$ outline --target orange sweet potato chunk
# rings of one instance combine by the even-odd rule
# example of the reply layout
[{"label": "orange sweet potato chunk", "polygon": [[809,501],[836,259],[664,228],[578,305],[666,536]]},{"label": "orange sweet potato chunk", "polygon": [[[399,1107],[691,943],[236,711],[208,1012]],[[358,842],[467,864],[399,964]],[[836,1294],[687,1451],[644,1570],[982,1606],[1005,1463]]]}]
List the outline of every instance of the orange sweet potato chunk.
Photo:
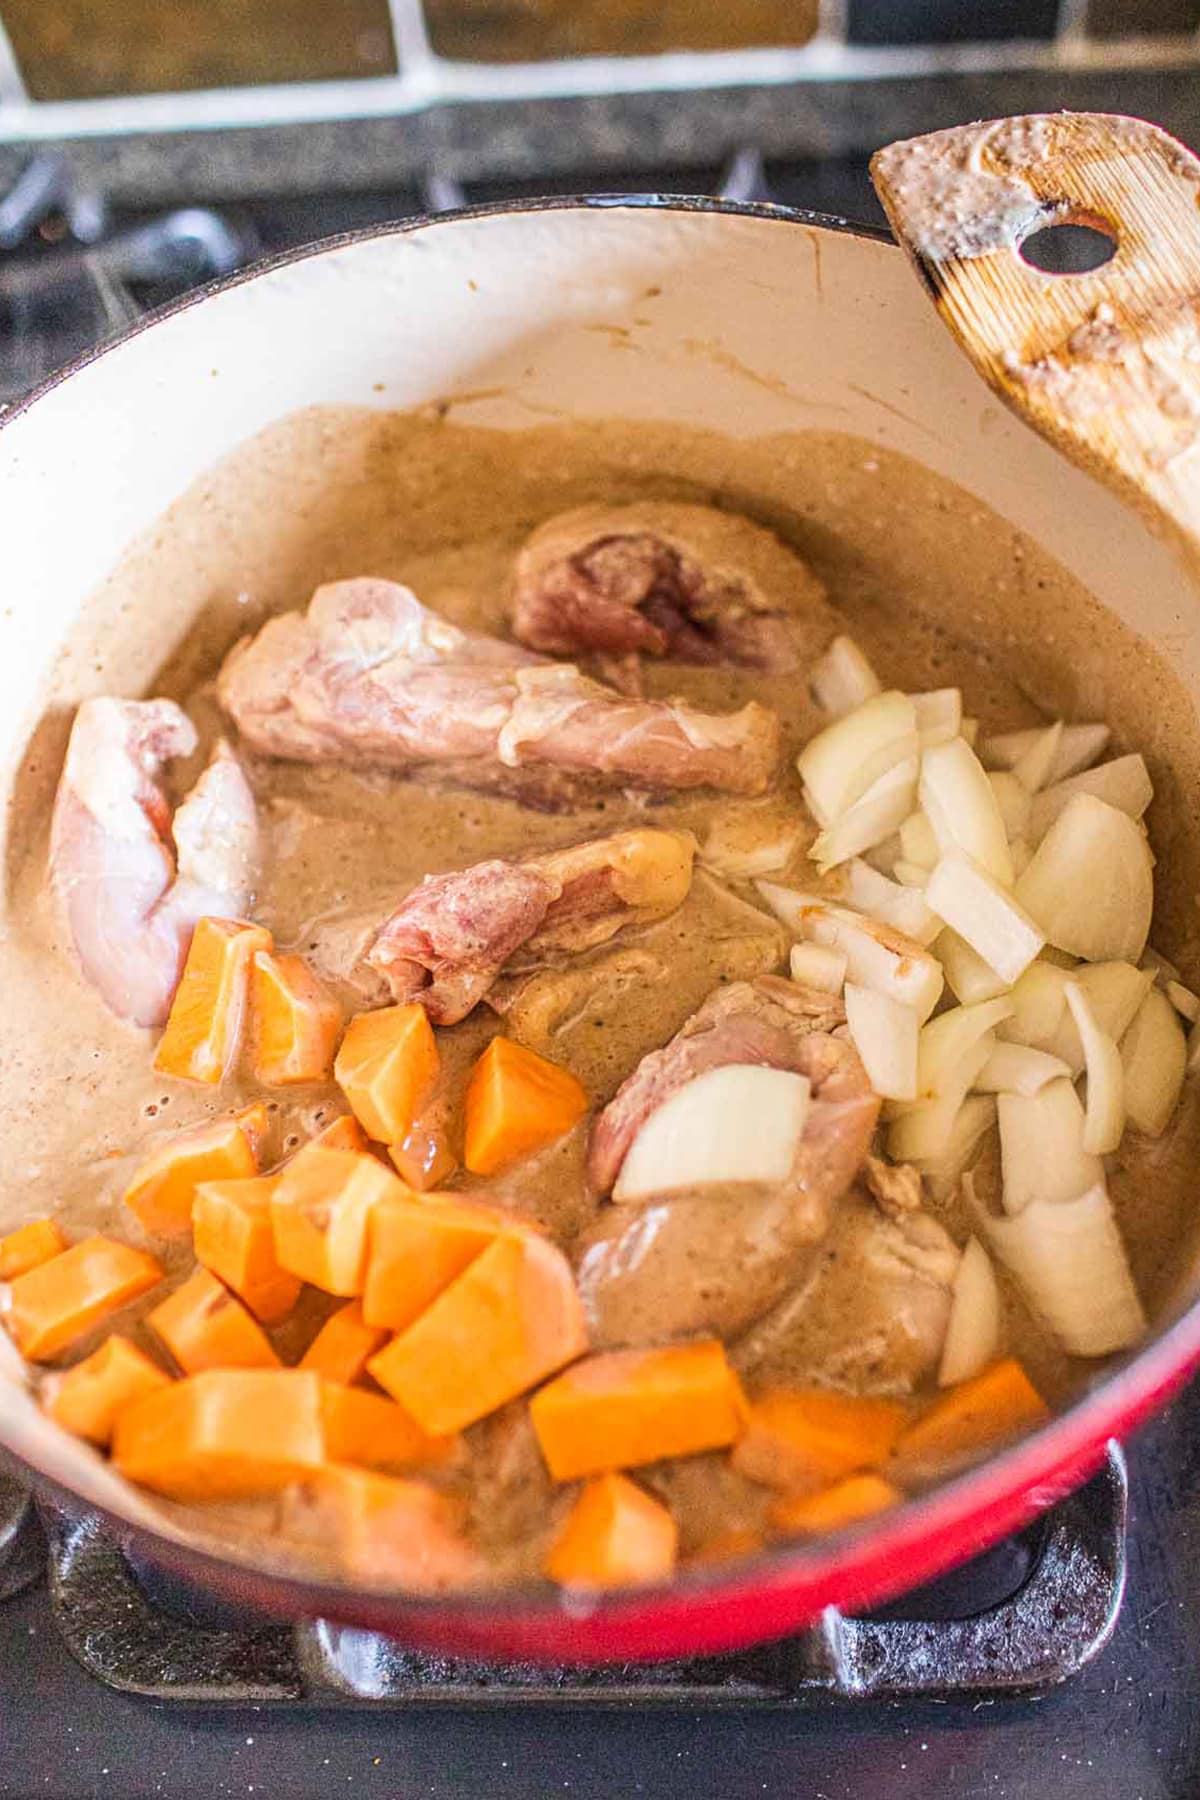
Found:
[{"label": "orange sweet potato chunk", "polygon": [[113,1436],[113,1462],[127,1478],[171,1498],[187,1502],[248,1498],[273,1493],[321,1466],[324,1456],[319,1377],[299,1370],[222,1370],[193,1375],[141,1400],[120,1413]]},{"label": "orange sweet potato chunk", "polygon": [[408,1329],[368,1362],[369,1373],[432,1435],[445,1435],[463,1429],[549,1376],[588,1348],[582,1306],[565,1257],[539,1233],[513,1230],[495,1239]]},{"label": "orange sweet potato chunk", "polygon": [[146,1316],[147,1325],[186,1374],[196,1374],[212,1369],[280,1367],[280,1360],[268,1338],[246,1308],[207,1268],[198,1267],[189,1278]]},{"label": "orange sweet potato chunk", "polygon": [[719,1339],[664,1347],[603,1352],[577,1362],[536,1394],[530,1402],[530,1414],[545,1461],[555,1479],[562,1481],[728,1446],[736,1440],[742,1428],[745,1405],[738,1381]]},{"label": "orange sweet potato chunk", "polygon": [[332,1120],[310,1140],[310,1145],[319,1145],[325,1148],[366,1152],[369,1147],[369,1141],[357,1119],[351,1114],[342,1114]]},{"label": "orange sweet potato chunk", "polygon": [[362,1294],[366,1278],[370,1218],[375,1207],[388,1198],[405,1194],[399,1179],[372,1155],[334,1149],[313,1142],[299,1152],[280,1174],[271,1202],[271,1216],[276,1258],[283,1269],[331,1294],[352,1297]]},{"label": "orange sweet potato chunk", "polygon": [[67,1247],[66,1240],[56,1223],[49,1219],[40,1219],[28,1223],[0,1239],[0,1281],[9,1281],[37,1267],[63,1252]]},{"label": "orange sweet potato chunk", "polygon": [[327,1458],[332,1462],[396,1473],[422,1467],[444,1466],[455,1461],[462,1450],[458,1437],[431,1437],[394,1401],[373,1392],[327,1381],[322,1388],[322,1412]]},{"label": "orange sweet potato chunk", "polygon": [[251,1025],[254,1077],[266,1087],[328,1080],[343,1022],[339,999],[314,975],[302,957],[257,951],[250,962]]},{"label": "orange sweet potato chunk", "polygon": [[563,1586],[600,1589],[638,1585],[667,1579],[674,1572],[678,1551],[677,1527],[669,1511],[630,1480],[618,1473],[606,1473],[588,1481],[554,1542],[545,1562],[545,1574]]},{"label": "orange sweet potato chunk", "polygon": [[515,1218],[501,1210],[451,1195],[414,1196],[402,1194],[379,1203],[372,1214],[363,1313],[366,1323],[404,1331],[502,1231],[523,1228]]},{"label": "orange sweet potato chunk", "polygon": [[280,1526],[284,1535],[316,1546],[333,1555],[347,1577],[371,1583],[423,1590],[439,1590],[468,1583],[480,1572],[479,1560],[462,1533],[463,1511],[461,1502],[422,1481],[402,1479],[360,1469],[331,1464],[307,1476],[285,1495]]},{"label": "orange sweet potato chunk", "polygon": [[499,1036],[491,1040],[472,1071],[465,1098],[465,1165],[471,1172],[487,1175],[493,1174],[550,1143],[569,1131],[588,1110],[587,1096],[578,1080],[568,1071],[507,1038]]},{"label": "orange sweet potato chunk", "polygon": [[768,1512],[768,1522],[774,1531],[783,1535],[815,1536],[847,1527],[890,1509],[902,1502],[904,1495],[891,1483],[874,1472],[851,1476],[817,1492],[785,1495],[773,1502]]},{"label": "orange sweet potato chunk", "polygon": [[243,1179],[254,1176],[258,1168],[258,1149],[266,1130],[265,1110],[254,1108],[246,1112],[187,1129],[160,1146],[140,1165],[122,1199],[147,1232],[161,1236],[182,1236],[192,1228],[193,1205],[198,1187],[202,1182]]},{"label": "orange sweet potato chunk", "polygon": [[414,1190],[424,1192],[438,1188],[448,1180],[457,1163],[445,1130],[438,1126],[423,1125],[419,1120],[411,1128],[402,1142],[389,1146],[389,1155],[402,1180]]},{"label": "orange sweet potato chunk", "polygon": [[250,960],[255,952],[272,950],[271,934],[264,928],[244,921],[204,917],[196,925],[178,989],[155,1055],[154,1066],[158,1072],[199,1083],[216,1084],[221,1080],[237,1055],[248,995]]},{"label": "orange sweet potato chunk", "polygon": [[51,1360],[121,1309],[161,1281],[163,1270],[154,1256],[95,1234],[11,1281],[7,1326],[19,1349],[28,1360]]},{"label": "orange sweet potato chunk", "polygon": [[370,1357],[382,1346],[389,1334],[385,1328],[367,1326],[363,1318],[361,1302],[354,1300],[339,1308],[328,1317],[301,1359],[299,1367],[314,1371],[329,1381],[350,1385],[360,1378]]},{"label": "orange sweet potato chunk", "polygon": [[358,1014],[349,1023],[334,1065],[335,1077],[358,1120],[372,1139],[386,1144],[403,1143],[436,1078],[440,1062],[435,1039],[425,1011],[417,1002]]},{"label": "orange sweet potato chunk", "polygon": [[994,1450],[1011,1439],[1042,1424],[1049,1416],[1047,1407],[1017,1360],[1007,1357],[992,1364],[976,1376],[948,1390],[904,1432],[895,1445],[895,1465],[908,1479],[923,1479],[940,1474]]},{"label": "orange sweet potato chunk", "polygon": [[275,1254],[270,1205],[278,1178],[261,1176],[238,1180],[204,1182],[197,1188],[193,1208],[194,1247],[197,1260],[233,1290],[261,1323],[276,1324],[293,1309],[302,1287],[299,1280],[279,1266]]},{"label": "orange sweet potato chunk", "polygon": [[885,1400],[855,1397],[812,1387],[768,1390],[751,1405],[744,1433],[733,1454],[733,1465],[748,1478],[787,1492],[815,1491],[855,1471],[884,1464],[909,1419],[904,1407]]},{"label": "orange sweet potato chunk", "polygon": [[130,1404],[170,1384],[170,1377],[125,1337],[115,1333],[84,1361],[58,1375],[47,1377],[41,1396],[44,1411],[64,1429],[105,1449],[109,1445],[117,1418]]}]

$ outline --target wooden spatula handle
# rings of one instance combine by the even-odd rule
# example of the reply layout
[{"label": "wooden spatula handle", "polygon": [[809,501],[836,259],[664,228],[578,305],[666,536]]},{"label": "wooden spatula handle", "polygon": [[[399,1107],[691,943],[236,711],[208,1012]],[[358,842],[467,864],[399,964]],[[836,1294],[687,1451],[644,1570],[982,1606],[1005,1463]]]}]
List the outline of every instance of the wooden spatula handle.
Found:
[{"label": "wooden spatula handle", "polygon": [[[897,237],[916,262],[944,319],[991,387],[1028,422],[1072,458],[1200,546],[1200,160],[1158,127],[1117,115],[1057,114],[1018,117],[960,127],[890,145],[874,156],[871,175]],[[1020,252],[1025,238],[1043,226],[1066,222],[1092,224],[1116,241],[1111,261],[1085,274],[1048,274],[1029,265]]]}]

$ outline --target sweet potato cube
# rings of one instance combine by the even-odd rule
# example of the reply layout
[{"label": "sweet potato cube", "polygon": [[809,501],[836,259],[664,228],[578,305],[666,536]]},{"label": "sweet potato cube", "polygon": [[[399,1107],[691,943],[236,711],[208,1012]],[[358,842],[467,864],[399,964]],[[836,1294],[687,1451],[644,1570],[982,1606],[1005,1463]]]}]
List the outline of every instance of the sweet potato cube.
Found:
[{"label": "sweet potato cube", "polygon": [[357,1299],[339,1308],[328,1317],[301,1359],[299,1367],[314,1371],[328,1380],[349,1385],[360,1378],[368,1360],[386,1341],[389,1332],[384,1328],[367,1326],[363,1318],[361,1304]]},{"label": "sweet potato cube", "polygon": [[189,1278],[146,1316],[146,1323],[186,1374],[196,1374],[212,1369],[280,1367],[280,1360],[268,1338],[246,1308],[207,1268],[198,1267]]},{"label": "sweet potato cube", "polygon": [[319,1145],[325,1148],[366,1152],[369,1148],[369,1141],[357,1119],[351,1114],[342,1114],[331,1121],[310,1140],[310,1145]]},{"label": "sweet potato cube", "polygon": [[11,1281],[7,1326],[22,1354],[30,1360],[50,1360],[75,1343],[120,1309],[161,1281],[163,1270],[154,1256],[95,1234]]},{"label": "sweet potato cube", "polygon": [[63,1252],[67,1247],[66,1240],[56,1223],[49,1219],[40,1219],[28,1223],[0,1239],[0,1281],[9,1281],[37,1267]]},{"label": "sweet potato cube", "polygon": [[540,1391],[530,1401],[530,1414],[545,1461],[555,1479],[562,1481],[728,1446],[738,1438],[746,1405],[720,1340],[713,1340],[657,1348],[607,1351],[578,1361]]},{"label": "sweet potato cube", "polygon": [[401,1472],[420,1467],[444,1466],[456,1460],[462,1448],[459,1438],[429,1436],[395,1401],[369,1391],[329,1381],[322,1388],[322,1411],[327,1458],[332,1462],[391,1472]]},{"label": "sweet potato cube", "polygon": [[181,1236],[191,1229],[193,1206],[198,1185],[207,1181],[238,1180],[254,1176],[258,1168],[258,1146],[265,1133],[265,1111],[260,1132],[255,1110],[189,1128],[161,1145],[140,1165],[122,1199],[147,1232],[162,1236]]},{"label": "sweet potato cube", "polygon": [[908,1421],[906,1409],[886,1400],[855,1397],[817,1388],[775,1389],[765,1392],[750,1408],[745,1431],[731,1458],[736,1469],[751,1479],[787,1492],[815,1492],[846,1475],[884,1463]]},{"label": "sweet potato cube", "polygon": [[505,1037],[494,1037],[476,1063],[469,1081],[465,1102],[465,1165],[473,1172],[489,1176],[554,1141],[571,1129],[588,1110],[587,1096],[578,1080],[568,1071]]},{"label": "sweet potato cube", "polygon": [[109,1445],[118,1415],[139,1399],[170,1384],[170,1377],[125,1337],[115,1333],[83,1361],[59,1375],[49,1376],[43,1385],[41,1399],[44,1411],[64,1429],[105,1449]]},{"label": "sweet potato cube", "polygon": [[904,1432],[895,1445],[893,1466],[903,1472],[904,1479],[921,1480],[937,1476],[990,1452],[1024,1432],[1032,1430],[1047,1420],[1049,1411],[1017,1360],[1008,1357],[992,1364],[976,1376],[947,1390]]},{"label": "sweet potato cube", "polygon": [[372,1211],[380,1201],[405,1193],[400,1181],[372,1155],[308,1144],[281,1172],[270,1206],[276,1258],[282,1268],[329,1293],[350,1297],[362,1294],[366,1278],[369,1226]]},{"label": "sweet potato cube", "polygon": [[251,961],[250,990],[254,1075],[265,1087],[323,1081],[329,1079],[342,1026],[342,1006],[333,993],[315,976],[301,956],[257,951]]},{"label": "sweet potato cube", "polygon": [[503,1230],[522,1228],[514,1216],[495,1208],[444,1194],[419,1198],[402,1194],[379,1203],[372,1214],[363,1314],[368,1324],[404,1331]]},{"label": "sweet potato cube", "polygon": [[411,1128],[402,1142],[389,1146],[389,1155],[402,1180],[415,1191],[426,1192],[440,1187],[454,1171],[456,1160],[444,1130],[436,1126],[427,1126],[418,1121]]},{"label": "sweet potato cube", "polygon": [[377,1584],[431,1590],[463,1585],[479,1573],[479,1560],[462,1534],[462,1503],[422,1481],[401,1479],[365,1470],[331,1464],[309,1476],[287,1492],[282,1508],[281,1529],[284,1535],[330,1550],[347,1576]]},{"label": "sweet potato cube", "polygon": [[902,1502],[904,1495],[891,1483],[874,1472],[851,1476],[816,1492],[783,1495],[773,1502],[768,1512],[768,1522],[773,1530],[782,1535],[815,1536],[845,1528],[890,1509]]},{"label": "sweet potato cube", "polygon": [[271,934],[264,928],[244,921],[204,917],[196,925],[182,975],[153,1063],[157,1072],[200,1083],[215,1084],[221,1080],[237,1054],[248,995],[250,960],[254,952],[272,950]]},{"label": "sweet potato cube", "polygon": [[644,1584],[667,1579],[673,1573],[678,1553],[678,1535],[674,1519],[665,1507],[624,1476],[608,1472],[589,1481],[575,1503],[547,1556],[544,1573],[553,1581],[569,1587],[602,1589]]},{"label": "sweet potato cube", "polygon": [[220,1278],[263,1324],[276,1324],[293,1309],[301,1289],[301,1281],[278,1266],[269,1206],[278,1178],[262,1176],[239,1180],[204,1182],[198,1187],[193,1205],[194,1250],[198,1261]]},{"label": "sweet potato cube", "polygon": [[388,1145],[404,1141],[436,1078],[439,1065],[437,1046],[427,1015],[419,1004],[412,1003],[359,1014],[350,1021],[334,1064],[335,1077],[355,1115],[371,1138]]},{"label": "sweet potato cube", "polygon": [[113,1462],[125,1477],[184,1503],[246,1498],[273,1493],[321,1466],[324,1454],[319,1377],[299,1370],[224,1370],[193,1375],[133,1404],[119,1415],[113,1437]]},{"label": "sweet potato cube", "polygon": [[556,1247],[536,1232],[511,1231],[497,1238],[453,1281],[412,1326],[368,1362],[368,1371],[432,1435],[450,1434],[478,1420],[547,1377],[588,1347],[581,1303],[565,1258]]}]

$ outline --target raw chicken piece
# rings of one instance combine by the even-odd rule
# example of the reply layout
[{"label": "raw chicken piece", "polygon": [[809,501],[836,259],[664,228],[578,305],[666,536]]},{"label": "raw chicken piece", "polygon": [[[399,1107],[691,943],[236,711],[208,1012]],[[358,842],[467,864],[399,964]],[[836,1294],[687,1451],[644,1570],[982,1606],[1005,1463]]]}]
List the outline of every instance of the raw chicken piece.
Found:
[{"label": "raw chicken piece", "polygon": [[620,929],[666,916],[687,897],[695,843],[689,834],[647,828],[628,831],[511,863],[496,858],[463,870],[427,877],[381,927],[365,960],[385,977],[395,1001],[420,1000],[435,1023],[452,1024],[464,1017],[487,993],[510,958],[520,971],[544,966],[547,961],[609,941]]},{"label": "raw chicken piece", "polygon": [[194,752],[197,734],[186,714],[171,701],[85,700],[76,715],[56,798],[51,830],[50,871],[83,971],[113,1012],[145,1027],[162,1023],[169,1011],[194,926],[201,916],[241,917],[248,906],[257,864],[258,832],[255,800],[238,761],[224,740],[218,742],[204,772],[174,814],[156,778],[164,761]]},{"label": "raw chicken piece", "polygon": [[[517,560],[512,624],[517,639],[536,650],[565,656],[595,652],[605,657],[644,654],[699,664],[727,663],[779,673],[796,670],[822,628],[827,629],[823,587],[803,562],[771,533],[741,517],[704,506],[640,501],[623,507],[587,506],[551,518],[528,539]],[[807,627],[815,639],[806,646]]]},{"label": "raw chicken piece", "polygon": [[218,696],[251,747],[265,754],[309,762],[340,761],[436,775],[465,785],[511,793],[533,806],[556,811],[603,787],[668,790],[710,787],[738,793],[762,793],[779,763],[779,724],[775,715],[753,701],[731,715],[707,715],[684,702],[625,699],[570,666],[550,664],[515,645],[460,630],[422,606],[409,589],[385,580],[364,578],[327,585],[316,592],[306,615],[284,614],[232,649],[218,679]]},{"label": "raw chicken piece", "polygon": [[747,1061],[806,1074],[813,1088],[810,1110],[792,1174],[783,1184],[717,1184],[610,1209],[577,1248],[577,1279],[593,1337],[599,1345],[634,1344],[704,1331],[730,1337],[746,1329],[796,1284],[826,1230],[833,1207],[853,1181],[869,1148],[880,1107],[852,1044],[829,1031],[842,1015],[836,1002],[771,976],[717,991],[666,1048],[647,1057],[597,1121],[589,1169],[597,1186],[610,1186],[641,1123],[672,1091],[705,1069]]}]

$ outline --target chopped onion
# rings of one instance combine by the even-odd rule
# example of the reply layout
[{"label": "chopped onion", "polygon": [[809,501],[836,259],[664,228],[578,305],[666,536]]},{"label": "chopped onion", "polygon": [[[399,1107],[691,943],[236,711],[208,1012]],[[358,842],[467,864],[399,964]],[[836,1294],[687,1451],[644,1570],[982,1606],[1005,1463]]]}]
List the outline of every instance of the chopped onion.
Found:
[{"label": "chopped onion", "polygon": [[1078,1196],[1057,1202],[1035,1199],[1017,1218],[985,1218],[983,1227],[994,1252],[1010,1272],[1028,1304],[1068,1354],[1093,1358],[1133,1346],[1143,1336],[1147,1324],[1104,1182],[1098,1181]]},{"label": "chopped onion", "polygon": [[929,945],[942,929],[941,923],[926,904],[921,893],[912,887],[906,887],[881,874],[860,859],[853,859],[845,867],[846,895],[856,909],[893,926],[923,946]]},{"label": "chopped onion", "polygon": [[1178,1013],[1190,1023],[1195,1023],[1200,1014],[1200,997],[1176,980],[1167,980],[1164,990]]},{"label": "chopped onion", "polygon": [[1200,1066],[1200,1020],[1189,1033],[1187,1041],[1187,1072],[1194,1073]]},{"label": "chopped onion", "polygon": [[1031,964],[1011,990],[1014,1013],[997,1028],[1000,1039],[1046,1050],[1054,1041],[1066,1012],[1065,987],[1067,972],[1040,959]]},{"label": "chopped onion", "polygon": [[889,871],[897,881],[908,887],[912,887],[922,890],[926,884],[930,869],[908,862],[899,857]]},{"label": "chopped onion", "polygon": [[[1153,982],[1151,973],[1122,960],[1102,963],[1079,965],[1070,977],[1082,990],[1099,1028],[1118,1044],[1123,1037]],[[1056,1030],[1043,1047],[1068,1063],[1073,1077],[1080,1073],[1085,1063],[1084,1043],[1072,1011],[1065,1007]]]},{"label": "chopped onion", "polygon": [[1005,771],[996,771],[987,777],[998,806],[1003,824],[1009,839],[1025,837],[1033,803],[1031,794],[1022,784],[1015,774]]},{"label": "chopped onion", "polygon": [[1049,963],[1066,970],[1073,970],[1080,966],[1081,959],[1052,945],[1046,944],[1039,954],[1039,960]]},{"label": "chopped onion", "polygon": [[813,667],[810,677],[810,685],[814,700],[821,709],[835,718],[843,716],[881,692],[881,685],[866,655],[850,636],[840,635],[834,638],[828,649]]},{"label": "chopped onion", "polygon": [[980,1071],[975,1083],[976,1091],[988,1093],[1014,1093],[1026,1096],[1037,1094],[1050,1081],[1064,1077],[1070,1079],[1072,1072],[1067,1063],[1058,1057],[1022,1044],[998,1042],[987,1062]]},{"label": "chopped onion", "polygon": [[943,856],[958,850],[970,856],[1003,886],[1010,886],[1014,877],[1003,818],[985,771],[969,746],[960,737],[927,751],[922,758],[918,791],[921,807],[928,817]]},{"label": "chopped onion", "polygon": [[848,982],[844,991],[847,1024],[851,1039],[862,1061],[872,1088],[881,1097],[902,1100],[914,1100],[917,1090],[918,1043],[918,1020],[914,1010],[875,990]]},{"label": "chopped onion", "polygon": [[[1114,959],[1136,962],[1145,947],[1153,904],[1153,874],[1146,841],[1137,824],[1124,813],[1092,795],[1077,792],[1050,827],[1017,885],[1015,896],[1050,942],[1091,962]],[[939,910],[931,894],[929,903]]]},{"label": "chopped onion", "polygon": [[945,1156],[953,1138],[957,1119],[969,1091],[995,1045],[994,1033],[986,1033],[966,1054],[952,1081],[948,1081],[937,1097],[904,1107],[892,1119],[888,1128],[888,1152],[893,1161],[916,1163],[923,1166]]},{"label": "chopped onion", "polygon": [[922,1027],[919,1040],[917,1092],[921,1097],[935,1097],[954,1085],[966,1057],[985,1034],[993,1032],[997,1024],[1012,1013],[1012,1003],[1006,996],[973,1005],[962,1005],[948,1010]]},{"label": "chopped onion", "polygon": [[918,809],[902,822],[898,831],[903,859],[914,866],[932,869],[940,857],[938,842],[926,814]]},{"label": "chopped onion", "polygon": [[1051,771],[1057,759],[1064,730],[1062,721],[1057,721],[1039,734],[1012,766],[1013,776],[1031,797],[1048,784]]},{"label": "chopped onion", "polygon": [[979,718],[964,715],[961,721],[959,735],[974,749],[977,742],[979,730]]},{"label": "chopped onion", "polygon": [[918,775],[918,759],[914,756],[897,764],[880,776],[857,802],[822,830],[811,847],[810,855],[823,872],[881,843],[891,836],[912,807]]},{"label": "chopped onion", "polygon": [[951,1306],[938,1374],[939,1386],[953,1386],[974,1376],[996,1358],[1001,1341],[1001,1306],[999,1290],[990,1259],[978,1238],[972,1236],[964,1249],[952,1286]]},{"label": "chopped onion", "polygon": [[[1046,784],[1058,782],[1090,766],[1102,755],[1108,744],[1111,733],[1106,723],[1064,725],[1060,739],[1057,754],[1046,775]],[[1034,727],[985,739],[980,746],[981,758],[988,767],[1012,769],[1044,733],[1046,727]]]},{"label": "chopped onion", "polygon": [[891,834],[879,844],[872,847],[864,853],[864,859],[877,871],[886,875],[891,875],[897,862],[901,856],[901,849],[898,831]]},{"label": "chopped onion", "polygon": [[815,944],[801,942],[792,945],[790,953],[790,972],[792,981],[807,988],[836,995],[840,994],[845,983],[847,960],[842,952]]},{"label": "chopped onion", "polygon": [[1012,859],[1014,874],[1014,881],[1022,875],[1032,859],[1032,850],[1027,840],[1021,837],[1014,837],[1010,842],[1010,852]]},{"label": "chopped onion", "polygon": [[1083,1148],[1085,1114],[1071,1080],[1061,1079],[1048,1083],[1034,1095],[1000,1094],[997,1102],[1003,1176],[1002,1200],[1006,1212],[1015,1216],[1036,1200],[1058,1202],[1073,1198],[1104,1178],[1101,1160]]},{"label": "chopped onion", "polygon": [[916,725],[922,751],[959,735],[962,718],[962,696],[959,688],[945,688],[911,695],[916,717]]},{"label": "chopped onion", "polygon": [[754,1065],[727,1065],[703,1072],[678,1089],[647,1117],[631,1144],[614,1187],[614,1200],[626,1201],[716,1182],[783,1182],[791,1172],[808,1114],[810,1087],[807,1078],[792,1072]]},{"label": "chopped onion", "polygon": [[1148,944],[1140,960],[1139,967],[1152,970],[1156,980],[1162,985],[1169,979],[1179,980],[1181,972],[1177,966]]},{"label": "chopped onion", "polygon": [[993,1096],[986,1094],[972,1094],[966,1098],[956,1114],[949,1136],[942,1151],[935,1157],[920,1161],[919,1166],[934,1201],[944,1201],[954,1194],[963,1175],[975,1163],[981,1143],[996,1124],[996,1102]]},{"label": "chopped onion", "polygon": [[1187,1062],[1187,1041],[1174,1008],[1160,988],[1151,987],[1119,1046],[1124,1071],[1125,1105],[1129,1123],[1149,1136],[1159,1137],[1168,1125],[1179,1098]]},{"label": "chopped onion", "polygon": [[1086,1110],[1082,1142],[1084,1150],[1093,1155],[1102,1156],[1117,1150],[1124,1130],[1125,1114],[1123,1068],[1117,1044],[1097,1023],[1093,1010],[1080,984],[1069,979],[1065,989],[1066,999],[1081,1038],[1087,1075]]},{"label": "chopped onion", "polygon": [[942,964],[947,984],[960,1002],[967,1005],[994,998],[1007,990],[1008,985],[959,934],[947,926],[934,942],[934,953]]},{"label": "chopped onion", "polygon": [[801,751],[796,761],[813,814],[823,827],[834,823],[890,769],[919,755],[914,709],[910,698],[896,690],[871,697],[811,739]]},{"label": "chopped onion", "polygon": [[928,905],[991,966],[1006,984],[1014,984],[1040,951],[1045,938],[1031,917],[987,871],[960,852],[944,856],[931,875],[924,894]]},{"label": "chopped onion", "polygon": [[1060,782],[1040,793],[1033,799],[1028,835],[1033,844],[1039,844],[1049,827],[1078,792],[1091,794],[1134,819],[1141,819],[1153,799],[1153,789],[1144,760],[1139,753],[1119,758]]},{"label": "chopped onion", "polygon": [[790,930],[802,938],[842,952],[847,958],[847,979],[885,994],[915,1009],[922,1023],[934,1009],[944,986],[940,964],[919,944],[887,925],[826,902],[767,881],[756,883],[765,902]]}]

